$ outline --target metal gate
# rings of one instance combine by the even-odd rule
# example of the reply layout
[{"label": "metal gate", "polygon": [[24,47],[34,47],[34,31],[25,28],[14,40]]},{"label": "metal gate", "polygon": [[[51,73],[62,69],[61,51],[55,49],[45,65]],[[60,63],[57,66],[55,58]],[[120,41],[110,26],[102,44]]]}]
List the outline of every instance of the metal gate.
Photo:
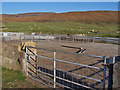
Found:
[{"label": "metal gate", "polygon": [[[26,46],[26,51],[25,49],[26,55],[26,66],[27,76],[32,79],[41,83],[49,87],[54,88],[67,88],[71,89],[82,88],[87,89],[85,88],[92,89],[103,89],[108,87],[108,73],[107,64],[107,60],[106,56],[102,56],[90,55],[76,53],[70,52],[61,51],[57,50],[51,50],[43,48],[34,47],[30,46]],[[73,62],[68,60],[64,60],[58,59],[60,57],[59,55],[63,55],[61,56],[65,55],[65,56],[62,58],[66,58],[66,57],[70,58],[71,55],[77,55],[74,57],[79,57],[76,59],[80,59],[82,56],[82,59],[85,59],[83,57],[91,58],[95,58],[100,62],[96,62],[96,63],[87,65],[87,64],[80,63]],[[39,55],[33,52],[32,49],[40,50]],[[100,63],[101,67],[95,66],[93,65],[98,65],[96,64]],[[58,58],[57,57],[57,53],[65,53],[63,54],[58,54]],[[57,68],[58,66],[62,68]],[[85,73],[85,75],[82,74]],[[73,56],[72,58],[74,59]],[[88,74],[91,73],[90,75]],[[67,54],[66,56],[65,54]],[[79,70],[78,68],[79,66]],[[98,77],[97,75],[98,73]],[[95,75],[95,79],[94,77]],[[44,51],[46,52],[43,52]],[[49,53],[46,53],[47,52]],[[47,55],[48,54],[50,55]],[[80,71],[77,71],[78,70]]]}]

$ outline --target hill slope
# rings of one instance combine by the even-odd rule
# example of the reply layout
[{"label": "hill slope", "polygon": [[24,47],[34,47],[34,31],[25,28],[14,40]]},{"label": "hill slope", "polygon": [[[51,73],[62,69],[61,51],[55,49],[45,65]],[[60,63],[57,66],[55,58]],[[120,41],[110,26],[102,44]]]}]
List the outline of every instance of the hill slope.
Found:
[{"label": "hill slope", "polygon": [[94,23],[101,23],[99,22],[106,23],[118,23],[118,11],[85,11],[83,12],[74,12],[60,13],[56,13],[50,12],[46,13],[42,12],[38,13],[32,13],[16,14],[12,15],[4,14],[2,16],[2,21],[5,22],[39,22],[54,21],[74,21],[79,22]]}]

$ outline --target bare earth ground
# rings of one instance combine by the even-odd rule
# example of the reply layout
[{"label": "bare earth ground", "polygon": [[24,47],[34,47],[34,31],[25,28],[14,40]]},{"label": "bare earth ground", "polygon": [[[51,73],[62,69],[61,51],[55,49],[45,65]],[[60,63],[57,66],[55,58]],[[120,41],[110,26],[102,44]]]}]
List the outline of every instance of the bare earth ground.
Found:
[{"label": "bare earth ground", "polygon": [[[79,43],[75,42],[77,43],[65,42],[46,42],[48,41],[44,42],[43,41],[39,42],[36,42],[36,46],[42,48],[52,49],[65,51],[70,52],[75,52],[79,49],[74,49],[63,47],[62,46],[62,45],[66,45],[70,46],[79,47],[85,49],[87,50],[82,54],[92,55],[103,56],[107,56],[109,58],[111,56],[118,56],[118,45],[109,44],[97,43]],[[102,80],[103,78],[103,71],[98,70],[89,68],[84,68],[81,66],[70,64],[65,63],[61,62],[56,62],[56,67],[59,69],[74,73],[79,74],[84,76],[88,76],[93,78]],[[93,66],[101,68],[105,68],[103,66],[103,59],[99,58],[95,58],[83,56],[67,54],[63,53],[56,52],[56,58],[61,60],[68,61],[75,63],[77,63]],[[53,58],[53,52],[45,51],[41,50],[37,50],[38,55],[40,55]],[[44,61],[44,65],[50,66],[53,67],[53,61],[48,60],[40,58],[38,58],[38,62],[41,64],[43,64]],[[96,81],[89,80],[87,79],[81,79],[81,77],[74,77],[82,81],[83,82],[87,82],[87,84],[91,85],[95,85],[96,83]],[[99,87],[100,89],[101,85],[101,84],[98,85],[94,87]],[[108,76],[108,72],[107,70],[107,74]],[[107,87],[107,84],[106,85]]]},{"label": "bare earth ground", "polygon": [[[63,42],[49,41],[44,41],[40,40],[42,41],[35,41],[36,43],[36,47],[44,48],[48,49],[52,49],[65,51],[70,52],[75,52],[79,49],[74,49],[63,47],[62,46],[62,45],[66,45],[70,46],[79,47],[85,49],[87,50],[83,53],[85,54],[90,55],[107,56],[107,57],[114,56],[118,56],[118,49],[119,45],[111,44],[95,43],[81,43],[75,42],[77,43],[69,42],[65,42],[61,41]],[[68,64],[61,62],[56,62],[56,67],[59,69],[74,73],[82,75],[87,76],[98,79],[102,80],[103,72],[104,71],[95,70],[97,69],[84,68],[81,66],[76,65]],[[93,66],[103,68],[103,59],[98,58],[94,58],[83,56],[67,54],[62,53],[58,52],[56,54],[56,58],[58,59],[72,62],[77,63]],[[47,60],[42,58],[38,58],[38,63],[49,66],[53,67],[53,61]],[[37,54],[40,55],[53,58],[53,52],[45,51],[41,50],[37,50]],[[79,79],[83,82],[86,82],[87,80],[87,84],[94,85],[97,83],[94,81],[83,79],[80,77],[74,77],[78,79]],[[34,84],[36,84],[41,88],[47,88],[47,87],[38,83],[37,82],[30,79],[27,79]],[[15,45],[19,45],[17,44],[21,42],[17,42],[16,44],[15,42]],[[101,84],[100,84],[96,87],[101,87]],[[13,44],[14,42],[13,40],[13,42],[9,42],[7,43],[11,43]],[[41,67],[41,65],[38,66]],[[107,73],[108,75],[108,72]]]},{"label": "bare earth ground", "polygon": [[103,56],[108,56],[106,57],[118,55],[118,49],[119,45],[111,44],[97,43],[83,43],[77,42],[79,43],[75,42],[77,43],[69,42],[55,42],[43,41],[39,41],[41,42],[36,42],[36,46],[38,47],[52,49],[61,50],[65,51],[69,51],[73,52],[78,50],[73,49],[69,49],[61,46],[61,45],[65,45],[77,47],[80,47],[87,50],[85,52],[84,54],[94,55]]}]

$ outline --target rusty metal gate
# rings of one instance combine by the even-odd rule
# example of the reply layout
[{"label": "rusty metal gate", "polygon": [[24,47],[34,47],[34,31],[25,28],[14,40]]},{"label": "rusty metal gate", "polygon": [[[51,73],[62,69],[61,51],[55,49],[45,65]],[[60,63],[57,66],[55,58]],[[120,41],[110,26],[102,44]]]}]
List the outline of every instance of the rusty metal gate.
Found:
[{"label": "rusty metal gate", "polygon": [[[57,50],[51,50],[43,48],[34,47],[30,46],[26,46],[26,51],[25,49],[26,55],[26,66],[27,76],[32,79],[41,83],[49,87],[54,88],[62,88],[75,89],[80,88],[87,89],[85,88],[92,89],[103,89],[108,88],[108,80],[109,72],[107,67],[109,59],[105,56],[101,56],[91,55],[82,54],[70,52],[61,51]],[[79,60],[75,60],[78,61],[80,60],[78,59],[82,59],[80,62],[82,63],[76,63],[74,60],[75,58]],[[89,62],[85,62],[93,60],[94,58],[95,63],[89,64]],[[32,49],[36,50],[40,50],[40,52],[38,53],[34,53]],[[64,60],[57,58],[61,58],[61,56]],[[65,58],[68,58],[68,60],[66,59],[65,61]],[[114,59],[113,57],[113,61],[114,63]],[[71,56],[74,55],[76,56]],[[91,60],[89,59],[92,58]],[[83,63],[87,63],[85,64]],[[84,58],[85,57],[87,58]],[[88,63],[88,66],[87,64]]]}]

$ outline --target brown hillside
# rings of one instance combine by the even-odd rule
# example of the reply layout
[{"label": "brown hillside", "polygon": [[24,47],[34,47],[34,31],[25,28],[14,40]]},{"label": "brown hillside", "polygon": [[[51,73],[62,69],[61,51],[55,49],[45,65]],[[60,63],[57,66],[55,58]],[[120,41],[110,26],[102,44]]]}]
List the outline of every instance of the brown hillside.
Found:
[{"label": "brown hillside", "polygon": [[7,14],[3,14],[4,17],[24,17],[33,16],[37,16],[46,15],[53,14],[53,12],[40,12],[36,13],[27,13],[15,14],[10,14],[12,15]]},{"label": "brown hillside", "polygon": [[23,14],[9,15],[2,15],[2,18],[3,22],[10,22],[12,21],[15,22],[13,21],[18,22],[36,22],[51,21],[74,21],[83,22],[92,23],[90,22],[96,23],[100,22],[111,23],[118,23],[118,11],[88,11],[84,12],[75,12],[59,13],[51,13],[53,12],[49,13],[27,13]]}]

